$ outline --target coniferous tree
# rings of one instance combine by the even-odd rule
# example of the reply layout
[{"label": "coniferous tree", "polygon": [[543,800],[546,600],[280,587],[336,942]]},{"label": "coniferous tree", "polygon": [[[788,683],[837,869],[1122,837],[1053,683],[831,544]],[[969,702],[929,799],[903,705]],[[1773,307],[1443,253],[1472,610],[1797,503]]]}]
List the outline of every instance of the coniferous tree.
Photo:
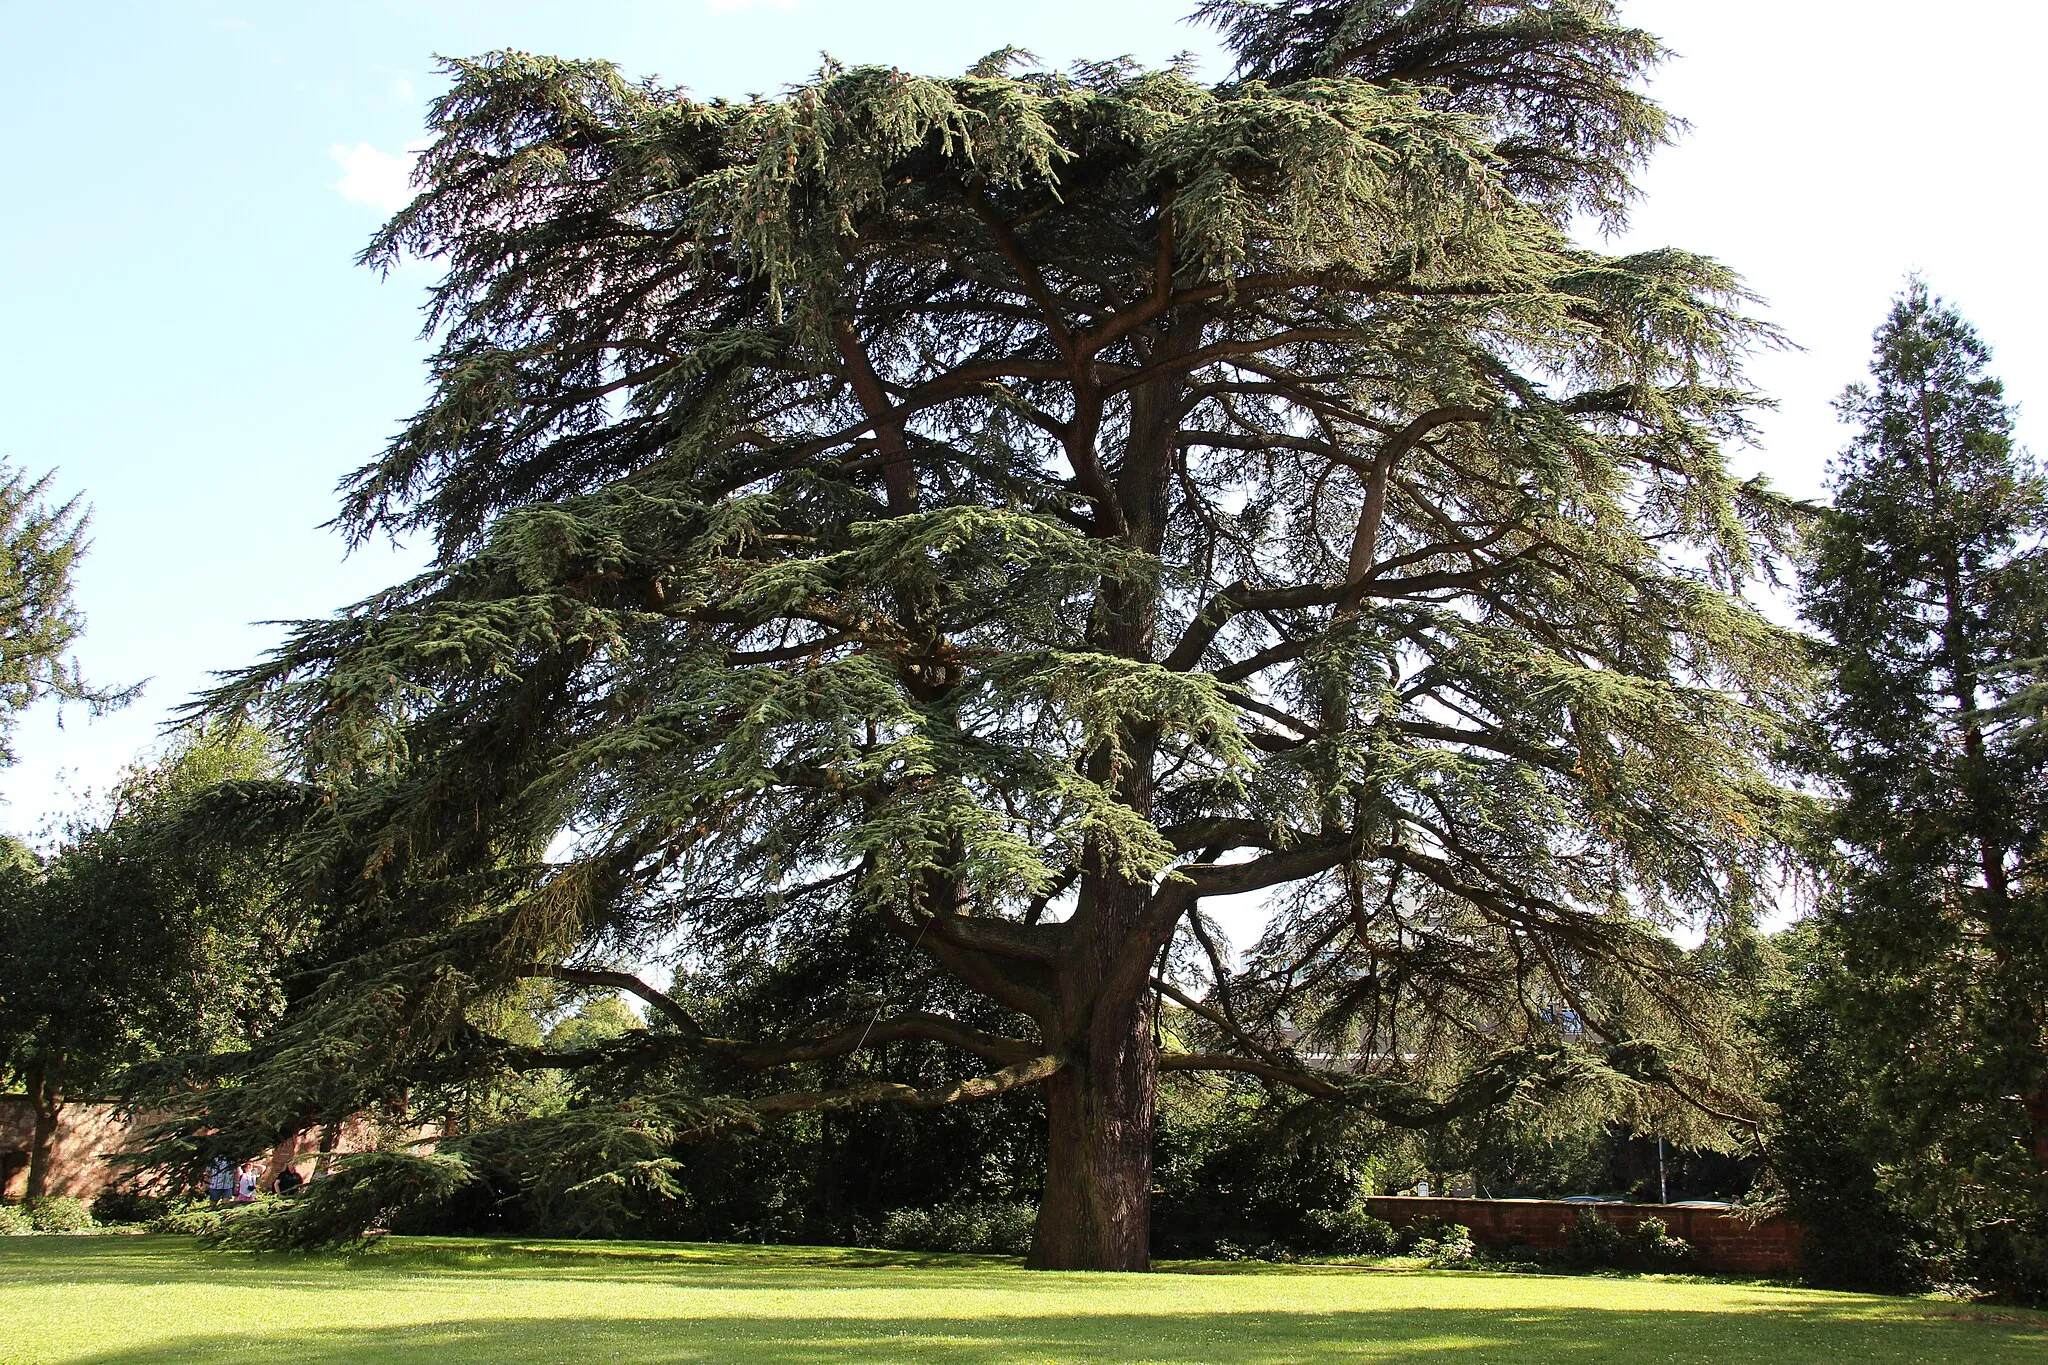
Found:
[{"label": "coniferous tree", "polygon": [[36,478],[0,465],[0,765],[13,761],[7,737],[18,714],[43,698],[83,702],[97,711],[125,703],[135,689],[102,689],[88,685],[70,651],[85,623],[74,600],[73,573],[87,546],[88,512],[75,497],[53,506],[47,498],[55,473]]},{"label": "coniferous tree", "polygon": [[1804,591],[1805,615],[1830,638],[1835,689],[1818,723],[1829,744],[1817,766],[1840,790],[1830,828],[1842,855],[1841,888],[1825,909],[1824,940],[1842,962],[1833,993],[1864,1066],[1841,1082],[1867,1077],[1892,1134],[1884,1165],[1927,1218],[1972,1240],[1997,1275],[2048,1277],[2048,907],[2041,842],[2048,810],[2048,762],[2015,704],[2029,691],[2026,663],[2048,653],[2048,480],[2012,439],[2012,415],[1984,344],[1958,312],[1914,281],[1876,334],[1871,383],[1847,390],[1839,409],[1860,431],[1833,468],[1834,506],[1822,525]]},{"label": "coniferous tree", "polygon": [[[1051,1125],[1034,1265],[1144,1268],[1155,1089],[1160,1071],[1236,1071],[1401,1125],[1596,1089],[1647,1123],[1721,1122],[1743,1077],[1702,1021],[1719,996],[1663,931],[1685,918],[1738,924],[1773,857],[1782,798],[1760,764],[1804,683],[1795,649],[1739,597],[1788,522],[1783,502],[1727,473],[1719,443],[1744,427],[1738,357],[1759,334],[1727,269],[1676,249],[1609,257],[1569,239],[1572,213],[1616,212],[1667,121],[1630,83],[1660,52],[1601,0],[1214,5],[1245,64],[1222,84],[1114,61],[1056,74],[1000,52],[957,79],[834,65],[775,99],[703,102],[590,63],[506,53],[453,63],[415,199],[366,255],[439,261],[433,398],[386,453],[349,483],[342,522],[354,534],[422,532],[439,548],[432,570],[292,639],[211,703],[261,711],[306,760],[306,787],[273,793],[307,820],[296,865],[321,909],[333,974],[217,1089],[192,1127],[252,1147],[313,1103],[380,1104],[420,1080],[559,1066],[617,1077],[612,1103],[577,1109],[575,1140],[521,1129],[536,1162],[594,1161],[592,1176],[660,1182],[674,1140],[795,1112],[871,1104],[934,1107],[1041,1086]],[[479,1006],[533,975],[632,992],[665,1025],[573,1056],[510,1045],[477,1024]],[[814,983],[808,1025],[783,1038],[727,1038],[631,967],[659,955],[746,961]],[[1275,922],[1238,970],[1202,906],[1213,896],[1270,894]],[[845,1070],[822,1088],[802,1081],[823,1058]],[[1185,1011],[1168,1037],[1154,1001]]]}]

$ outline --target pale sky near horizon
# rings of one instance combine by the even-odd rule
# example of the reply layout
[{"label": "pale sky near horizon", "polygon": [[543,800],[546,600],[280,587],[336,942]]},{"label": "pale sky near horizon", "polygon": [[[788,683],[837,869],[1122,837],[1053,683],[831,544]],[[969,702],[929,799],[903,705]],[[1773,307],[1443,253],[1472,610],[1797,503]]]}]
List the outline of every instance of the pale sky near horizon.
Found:
[{"label": "pale sky near horizon", "polygon": [[[1128,53],[1153,63],[1189,49],[1222,74],[1210,33],[1177,22],[1193,0],[1046,0],[1016,8],[919,0],[425,0],[305,5],[208,0],[78,5],[0,0],[0,47],[17,54],[0,105],[12,135],[0,148],[11,210],[0,223],[0,457],[83,492],[95,508],[95,546],[78,579],[89,626],[78,655],[97,682],[151,681],[141,701],[109,719],[31,714],[16,738],[22,761],[0,774],[0,827],[25,835],[112,777],[213,671],[251,662],[279,633],[264,620],[326,614],[411,571],[417,557],[377,546],[346,560],[327,520],[337,479],[370,458],[425,395],[417,308],[428,274],[415,267],[381,281],[351,258],[403,191],[404,152],[420,144],[435,55],[505,47],[606,58],[710,96],[774,90],[816,68],[819,52],[943,74],[1009,43],[1056,63]],[[1626,246],[1670,243],[1718,256],[1746,275],[1797,349],[1758,356],[1751,378],[1780,405],[1736,463],[1804,496],[1819,493],[1825,461],[1843,442],[1829,400],[1865,368],[1869,334],[1909,270],[1961,305],[1996,350],[1996,368],[2021,403],[2048,401],[2048,287],[2036,269],[2044,89],[2033,66],[2048,36],[2048,7],[2035,0],[1954,0],[1936,9],[1897,0],[1624,0],[1624,12],[1679,51],[1651,87],[1693,130],[1651,166]],[[2041,449],[2043,428],[2023,411],[2020,431]]]}]

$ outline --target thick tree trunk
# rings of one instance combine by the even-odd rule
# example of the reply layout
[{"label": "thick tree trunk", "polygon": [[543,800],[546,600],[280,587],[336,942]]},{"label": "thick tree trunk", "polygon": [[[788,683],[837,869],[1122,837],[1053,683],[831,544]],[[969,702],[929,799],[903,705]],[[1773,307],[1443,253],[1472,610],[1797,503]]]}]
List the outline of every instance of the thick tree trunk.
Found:
[{"label": "thick tree trunk", "polygon": [[34,1118],[25,1196],[27,1200],[41,1199],[48,1194],[57,1128],[61,1110],[61,1098],[58,1082],[51,1068],[41,1062],[27,1068],[25,1078]]},{"label": "thick tree trunk", "polygon": [[[1057,1025],[1048,1035],[1068,1063],[1045,1084],[1050,1127],[1047,1172],[1028,1265],[1039,1269],[1133,1271],[1150,1270],[1150,1201],[1158,1058],[1145,1007],[1150,999],[1149,964],[1165,931],[1151,916],[1154,887],[1104,863],[1093,847],[1082,858],[1083,875],[1069,942],[1057,966]],[[1124,536],[1131,548],[1157,555],[1165,542],[1180,413],[1181,381],[1176,376],[1140,386],[1131,393],[1128,433],[1114,488]],[[1160,596],[1156,583],[1127,584],[1110,578],[1099,590],[1097,647],[1127,659],[1154,660]],[[1088,755],[1088,777],[1114,787],[1118,801],[1143,818],[1153,814],[1157,722],[1140,718],[1125,722],[1120,765],[1105,746]],[[1163,325],[1149,349],[1154,362],[1193,351],[1204,334],[1199,320]]]},{"label": "thick tree trunk", "polygon": [[1150,1203],[1156,1081],[1156,1055],[1141,1000],[1117,1011],[1121,1020],[1101,1019],[1091,1033],[1088,1055],[1077,1056],[1045,1085],[1050,1127],[1047,1172],[1028,1264],[1039,1269],[1141,1271],[1150,1269]]}]

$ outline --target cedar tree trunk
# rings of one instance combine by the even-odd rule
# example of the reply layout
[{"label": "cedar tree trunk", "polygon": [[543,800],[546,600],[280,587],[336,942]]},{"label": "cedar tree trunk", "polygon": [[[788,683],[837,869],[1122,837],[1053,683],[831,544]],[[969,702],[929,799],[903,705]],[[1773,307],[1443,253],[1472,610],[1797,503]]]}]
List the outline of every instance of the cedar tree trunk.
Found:
[{"label": "cedar tree trunk", "polygon": [[[1032,1268],[1149,1271],[1151,1173],[1157,1077],[1156,1044],[1148,1024],[1149,962],[1170,927],[1151,923],[1153,888],[1098,864],[1085,878],[1058,973],[1058,1037],[1068,1064],[1046,1082],[1050,1138],[1046,1179],[1028,1263]],[[1131,396],[1130,427],[1115,491],[1129,542],[1135,548],[1157,556],[1164,544],[1182,387],[1175,379],[1141,385]],[[1159,585],[1102,584],[1100,647],[1127,659],[1155,659]],[[1090,755],[1089,777],[1116,785],[1119,801],[1146,819],[1153,814],[1157,724],[1140,720],[1125,727],[1122,772],[1103,751]],[[1151,349],[1156,360],[1187,353],[1199,345],[1204,331],[1198,319],[1163,323]]]},{"label": "cedar tree trunk", "polygon": [[1142,888],[1102,878],[1074,916],[1082,926],[1061,973],[1061,1043],[1069,1063],[1045,1082],[1049,1124],[1047,1172],[1028,1264],[1038,1269],[1140,1271],[1149,1270],[1150,1198],[1157,1075],[1156,1050],[1145,1006],[1149,997],[1147,974],[1140,971],[1134,983],[1118,970],[1146,900]]},{"label": "cedar tree trunk", "polygon": [[1150,1194],[1156,1077],[1154,1052],[1142,1009],[1130,1008],[1120,1027],[1098,1030],[1098,1046],[1045,1082],[1050,1126],[1046,1177],[1028,1264],[1039,1269],[1144,1271],[1149,1269]]}]

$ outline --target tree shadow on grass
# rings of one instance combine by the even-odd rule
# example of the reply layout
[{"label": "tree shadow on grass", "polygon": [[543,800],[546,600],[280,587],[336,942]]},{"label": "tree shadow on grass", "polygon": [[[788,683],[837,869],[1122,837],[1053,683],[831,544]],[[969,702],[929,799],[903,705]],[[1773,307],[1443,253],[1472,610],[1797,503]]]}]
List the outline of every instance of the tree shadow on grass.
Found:
[{"label": "tree shadow on grass", "polygon": [[526,1239],[394,1238],[359,1253],[271,1253],[211,1249],[186,1236],[0,1238],[0,1282],[122,1285],[219,1284],[225,1276],[256,1275],[264,1285],[316,1289],[360,1287],[366,1276],[425,1275],[454,1280],[470,1279],[558,1281],[588,1278],[611,1283],[654,1283],[677,1288],[789,1288],[794,1276],[805,1272],[946,1272],[955,1286],[968,1287],[1013,1276],[1022,1258],[829,1247]]},{"label": "tree shadow on grass", "polygon": [[1810,1311],[1780,1313],[1624,1312],[1597,1309],[1501,1310],[1410,1309],[1394,1311],[1207,1313],[1173,1317],[1127,1315],[848,1318],[804,1317],[639,1320],[532,1318],[433,1321],[412,1326],[314,1330],[262,1336],[185,1336],[79,1359],[79,1365],[129,1365],[183,1359],[243,1365],[287,1359],[319,1365],[359,1362],[513,1365],[614,1359],[674,1365],[730,1361],[801,1365],[852,1360],[948,1360],[983,1365],[1052,1361],[1214,1362],[1218,1365],[1272,1365],[1309,1360],[1438,1362],[1442,1365],[1476,1365],[1480,1362],[1739,1362],[1743,1365],[1820,1361],[1935,1362],[2038,1361],[2048,1357],[2048,1334],[2033,1324],[1850,1318]]}]

